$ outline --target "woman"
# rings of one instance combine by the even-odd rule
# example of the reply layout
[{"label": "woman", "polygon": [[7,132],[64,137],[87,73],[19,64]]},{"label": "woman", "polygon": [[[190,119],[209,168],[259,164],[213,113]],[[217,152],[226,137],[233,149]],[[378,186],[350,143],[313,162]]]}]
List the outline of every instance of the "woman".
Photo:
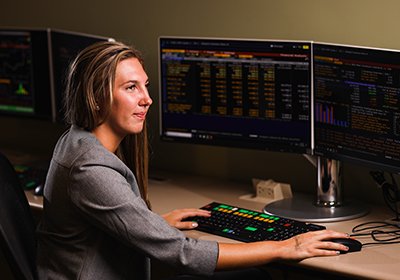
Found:
[{"label": "woman", "polygon": [[197,225],[181,220],[194,215],[209,216],[208,212],[197,209],[176,210],[161,217],[150,210],[147,194],[147,146],[145,118],[152,101],[147,90],[148,78],[143,68],[143,62],[138,51],[119,42],[102,42],[89,47],[80,53],[71,66],[67,81],[66,98],[66,119],[72,124],[71,128],[60,137],[54,151],[45,185],[43,218],[38,228],[38,266],[41,279],[149,279],[148,258],[154,258],[178,268],[188,274],[211,275],[217,270],[223,270],[252,267],[278,260],[299,260],[310,257],[336,255],[339,250],[346,250],[345,246],[323,240],[333,238],[347,237],[346,234],[330,231],[311,232],[285,241],[229,244],[186,238],[179,229],[190,229]]}]

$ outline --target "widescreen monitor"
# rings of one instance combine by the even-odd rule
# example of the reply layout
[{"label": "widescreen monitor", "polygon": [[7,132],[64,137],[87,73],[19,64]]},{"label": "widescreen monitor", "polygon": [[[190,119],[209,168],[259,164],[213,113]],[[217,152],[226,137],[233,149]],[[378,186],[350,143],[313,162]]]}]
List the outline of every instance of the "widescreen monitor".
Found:
[{"label": "widescreen monitor", "polygon": [[21,116],[25,117],[52,120],[51,95],[51,80],[49,64],[49,31],[46,29],[0,29],[0,115]]},{"label": "widescreen monitor", "polygon": [[283,41],[239,39],[159,37],[160,115],[161,119],[160,134],[163,140],[170,141],[249,148],[298,153],[311,153],[311,43],[304,41]]},{"label": "widescreen monitor", "polygon": [[[325,43],[313,43],[313,112],[314,154],[318,161],[318,174],[316,200],[306,199],[276,202],[266,207],[272,212],[284,209],[284,216],[312,221],[335,221],[356,218],[368,213],[368,207],[355,200],[349,200],[344,197],[345,187],[342,177],[344,163],[349,162],[360,164],[373,168],[398,173],[400,169],[400,70],[400,52],[395,50]],[[321,205],[320,197],[328,207],[315,207],[311,202]]]},{"label": "widescreen monitor", "polygon": [[350,160],[356,163],[365,164],[375,169],[380,169],[398,173],[400,169],[400,51],[393,50],[321,43],[316,43],[313,50],[314,54],[314,109],[315,155],[345,161]]}]

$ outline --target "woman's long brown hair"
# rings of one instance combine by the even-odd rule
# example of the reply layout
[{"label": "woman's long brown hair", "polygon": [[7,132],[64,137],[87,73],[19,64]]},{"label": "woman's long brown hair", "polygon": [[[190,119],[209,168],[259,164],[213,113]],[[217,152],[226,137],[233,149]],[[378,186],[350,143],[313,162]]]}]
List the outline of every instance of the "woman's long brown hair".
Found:
[{"label": "woman's long brown hair", "polygon": [[[79,53],[70,66],[66,82],[66,89],[64,103],[65,116],[67,123],[74,124],[88,131],[92,131],[103,122],[109,115],[113,98],[112,91],[115,78],[115,74],[118,63],[123,60],[130,58],[137,58],[143,66],[143,60],[139,51],[120,42],[100,42],[90,46]],[[148,183],[148,145],[146,123],[144,123],[143,129],[140,133],[126,136],[120,144],[115,154],[128,166],[135,175],[142,197],[150,208],[147,191]]]}]

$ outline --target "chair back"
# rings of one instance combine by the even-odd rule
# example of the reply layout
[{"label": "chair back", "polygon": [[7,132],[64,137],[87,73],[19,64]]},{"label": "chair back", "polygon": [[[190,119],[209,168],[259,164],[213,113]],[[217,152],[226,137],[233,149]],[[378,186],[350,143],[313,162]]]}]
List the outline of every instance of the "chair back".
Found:
[{"label": "chair back", "polygon": [[38,279],[36,264],[36,236],[34,219],[24,192],[20,184],[16,173],[13,167],[9,161],[4,155],[0,153],[0,246],[9,264],[11,271],[17,280],[25,280]]}]

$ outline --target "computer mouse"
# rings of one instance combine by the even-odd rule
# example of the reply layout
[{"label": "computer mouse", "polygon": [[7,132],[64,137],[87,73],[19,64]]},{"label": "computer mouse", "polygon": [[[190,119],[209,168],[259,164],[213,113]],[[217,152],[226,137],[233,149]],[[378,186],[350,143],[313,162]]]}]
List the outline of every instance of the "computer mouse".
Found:
[{"label": "computer mouse", "polygon": [[43,196],[44,186],[44,184],[39,184],[35,187],[34,192],[34,194],[38,196]]},{"label": "computer mouse", "polygon": [[359,241],[355,239],[351,238],[334,238],[336,239],[331,239],[328,241],[342,244],[348,247],[350,249],[347,251],[340,251],[341,255],[342,254],[353,252],[361,251],[362,245],[363,244]]}]

